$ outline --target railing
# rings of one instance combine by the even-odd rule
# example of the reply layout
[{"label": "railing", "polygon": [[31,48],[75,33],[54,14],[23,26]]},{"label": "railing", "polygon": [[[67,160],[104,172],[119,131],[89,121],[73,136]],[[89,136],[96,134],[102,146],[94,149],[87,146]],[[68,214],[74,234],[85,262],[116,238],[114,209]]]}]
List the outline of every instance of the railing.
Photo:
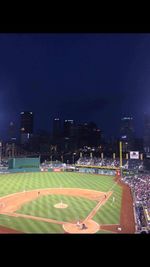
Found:
[{"label": "railing", "polygon": [[135,224],[135,228],[136,232],[134,233],[138,233],[138,225],[136,212],[135,207],[136,206],[135,195],[133,191],[132,190],[131,188],[132,195],[133,201],[133,208],[134,216]]},{"label": "railing", "polygon": [[96,166],[92,165],[87,165],[75,164],[76,167],[90,168],[106,169],[111,170],[118,170],[119,168],[120,167],[110,166],[100,166],[94,165]]}]

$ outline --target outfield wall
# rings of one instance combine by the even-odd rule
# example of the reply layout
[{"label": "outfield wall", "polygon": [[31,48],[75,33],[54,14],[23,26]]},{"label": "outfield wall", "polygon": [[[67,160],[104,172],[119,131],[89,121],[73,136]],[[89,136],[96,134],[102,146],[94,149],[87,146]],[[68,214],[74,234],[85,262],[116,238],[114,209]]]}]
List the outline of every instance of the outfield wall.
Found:
[{"label": "outfield wall", "polygon": [[19,170],[23,169],[24,170],[34,170],[35,168],[35,172],[38,168],[39,170],[40,162],[40,158],[11,158],[10,160],[9,158],[8,165],[8,169],[11,170],[15,170],[13,169],[18,170],[19,168]]},{"label": "outfield wall", "polygon": [[38,168],[20,168],[22,169],[17,168],[15,169],[9,169],[9,173],[18,173],[23,172],[21,173],[28,172],[38,172],[41,170]]},{"label": "outfield wall", "polygon": [[23,172],[40,172],[38,171],[45,172],[58,172],[62,171],[71,172],[76,172],[94,174],[105,175],[116,176],[118,171],[118,169],[113,167],[111,168],[106,167],[92,166],[72,165],[60,166],[60,164],[56,166],[57,165],[48,166],[40,165],[40,158],[13,158],[9,160],[9,166],[8,171],[12,173]]},{"label": "outfield wall", "polygon": [[82,173],[88,173],[95,174],[106,175],[115,176],[116,175],[116,171],[114,170],[103,169],[91,168],[82,168],[80,167],[78,171]]}]

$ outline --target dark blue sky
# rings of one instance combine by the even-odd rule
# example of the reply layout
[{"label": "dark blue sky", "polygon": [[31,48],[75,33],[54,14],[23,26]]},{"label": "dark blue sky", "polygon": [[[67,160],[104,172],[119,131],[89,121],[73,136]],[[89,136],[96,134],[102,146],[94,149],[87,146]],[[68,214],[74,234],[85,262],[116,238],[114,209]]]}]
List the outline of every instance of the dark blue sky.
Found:
[{"label": "dark blue sky", "polygon": [[49,131],[52,130],[52,120],[56,115],[64,119],[74,119],[78,122],[89,121],[95,121],[102,130],[108,135],[112,134],[117,135],[120,125],[120,120],[123,115],[132,115],[135,120],[135,128],[139,136],[142,135],[143,119],[144,112],[150,112],[150,34],[0,34],[0,137],[6,135],[10,120],[16,122],[19,128],[19,113],[24,110],[32,110],[35,114],[35,129],[42,128]]}]

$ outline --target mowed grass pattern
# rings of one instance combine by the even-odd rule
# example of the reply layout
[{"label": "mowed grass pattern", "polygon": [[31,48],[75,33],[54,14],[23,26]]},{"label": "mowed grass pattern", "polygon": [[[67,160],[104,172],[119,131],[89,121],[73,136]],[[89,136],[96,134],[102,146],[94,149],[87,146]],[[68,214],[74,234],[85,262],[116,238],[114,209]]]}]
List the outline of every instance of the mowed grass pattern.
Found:
[{"label": "mowed grass pattern", "polygon": [[42,173],[38,172],[40,173],[31,173],[1,174],[0,177],[0,197],[9,194],[17,192],[20,192],[24,190],[30,190],[44,188],[58,188],[62,187],[67,188],[80,188],[91,189],[105,192],[109,190],[114,183],[113,178],[108,176],[103,176],[88,174],[66,173]]},{"label": "mowed grass pattern", "polygon": [[[86,218],[92,209],[96,206],[97,202],[96,201],[92,201],[81,197],[76,197],[60,195],[49,195],[45,196],[42,196],[35,200],[29,203],[24,205],[21,210],[18,210],[17,213],[21,213],[40,217],[48,218],[60,221],[69,222],[73,221],[82,220]],[[64,209],[55,208],[54,205],[61,202],[61,201],[66,204],[68,205],[68,207]]]},{"label": "mowed grass pattern", "polygon": [[2,226],[10,228],[18,231],[22,233],[64,233],[64,231],[61,225],[56,224],[47,222],[38,221],[24,218],[20,218],[12,217],[0,214],[0,226]]},{"label": "mowed grass pattern", "polygon": [[[37,173],[29,173],[7,174],[0,174],[0,197],[25,190],[30,190],[44,188],[78,188],[91,189],[99,191],[105,192],[109,191],[114,184],[114,180],[113,177],[88,174],[68,173]],[[63,196],[72,206],[72,210],[70,214],[66,214],[62,212],[58,209],[48,209],[55,201],[55,199],[57,203],[56,195],[50,196],[42,197],[35,201],[39,201],[40,209],[34,211],[34,205],[38,205],[32,202],[25,205],[22,209],[26,208],[26,205],[31,205],[31,209],[30,212],[40,212],[40,214],[45,213],[45,216],[49,218],[56,218],[60,220],[63,220],[67,218],[70,222],[75,218],[77,213],[79,212],[79,218],[83,214],[86,207],[86,211],[85,213],[93,209],[94,202],[82,198],[81,203],[78,198],[74,199],[71,197]],[[21,218],[15,218],[9,217],[9,222],[1,217],[5,215],[0,215],[0,225],[8,226],[14,229],[29,233],[34,232],[40,233],[55,232],[59,233],[63,231],[62,226],[44,222],[40,222],[29,219]],[[102,206],[94,218],[98,223],[117,224],[119,223],[120,218],[121,198],[122,190],[120,186],[116,185],[113,189],[113,194],[106,204]],[[112,198],[114,195],[116,199],[114,203],[112,203]],[[46,208],[44,212],[45,205],[47,205],[47,210]],[[50,204],[51,200],[53,202]]]},{"label": "mowed grass pattern", "polygon": [[[93,219],[100,224],[119,224],[120,220],[121,201],[122,191],[122,189],[118,186],[116,186],[113,193],[106,203],[105,204],[105,205],[100,207],[100,208],[96,214]],[[113,201],[113,196],[115,199],[115,201]]]}]

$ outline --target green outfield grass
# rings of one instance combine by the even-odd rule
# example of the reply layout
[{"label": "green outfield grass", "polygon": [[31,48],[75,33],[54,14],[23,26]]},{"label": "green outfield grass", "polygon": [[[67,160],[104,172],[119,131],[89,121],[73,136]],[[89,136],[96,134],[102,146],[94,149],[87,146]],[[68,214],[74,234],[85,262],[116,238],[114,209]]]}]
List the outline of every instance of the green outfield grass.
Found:
[{"label": "green outfield grass", "polygon": [[[118,186],[117,185],[114,189],[114,192],[105,204],[105,205],[101,207],[94,217],[93,219],[100,224],[119,224],[120,220],[121,201],[122,191],[122,189]],[[113,203],[113,197],[115,197],[115,201]]]},{"label": "green outfield grass", "polygon": [[11,216],[1,215],[0,213],[0,226],[2,226],[17,230],[18,231],[24,233],[64,233],[64,231],[61,225],[56,224],[47,222],[37,221],[29,219],[23,218],[9,217]]},{"label": "green outfield grass", "polygon": [[[114,185],[114,181],[113,177],[88,174],[68,173],[53,173],[55,172],[43,173],[38,172],[34,173],[0,174],[0,197],[25,190],[30,190],[44,188],[76,188],[91,189],[99,191],[106,192]],[[22,206],[18,212],[22,213],[64,221],[73,221],[79,219],[84,219],[96,205],[96,202],[83,198],[69,196],[51,195],[43,196]],[[30,219],[9,217],[5,215],[0,215],[0,225],[28,233],[64,233],[62,226],[51,223],[35,221]],[[109,224],[118,224],[120,219],[120,214],[122,191],[121,187],[117,185],[113,190],[113,194],[105,205],[100,208],[100,209],[93,219],[98,223]],[[52,206],[60,202],[60,200],[69,205],[67,209],[57,209]],[[112,197],[115,196],[115,203],[112,202]]]},{"label": "green outfield grass", "polygon": [[95,234],[113,234],[113,232],[105,230],[100,230]]},{"label": "green outfield grass", "polygon": [[[86,218],[92,209],[96,206],[97,202],[82,198],[83,197],[76,197],[60,195],[46,195],[48,196],[43,196],[38,198],[38,199],[33,201],[30,203],[24,205],[21,210],[18,210],[17,213],[21,213],[40,217],[48,218],[60,221],[69,222],[73,221],[82,220]],[[59,209],[54,207],[54,205],[61,202],[61,201],[66,204],[68,205],[68,207],[64,209]]]}]

